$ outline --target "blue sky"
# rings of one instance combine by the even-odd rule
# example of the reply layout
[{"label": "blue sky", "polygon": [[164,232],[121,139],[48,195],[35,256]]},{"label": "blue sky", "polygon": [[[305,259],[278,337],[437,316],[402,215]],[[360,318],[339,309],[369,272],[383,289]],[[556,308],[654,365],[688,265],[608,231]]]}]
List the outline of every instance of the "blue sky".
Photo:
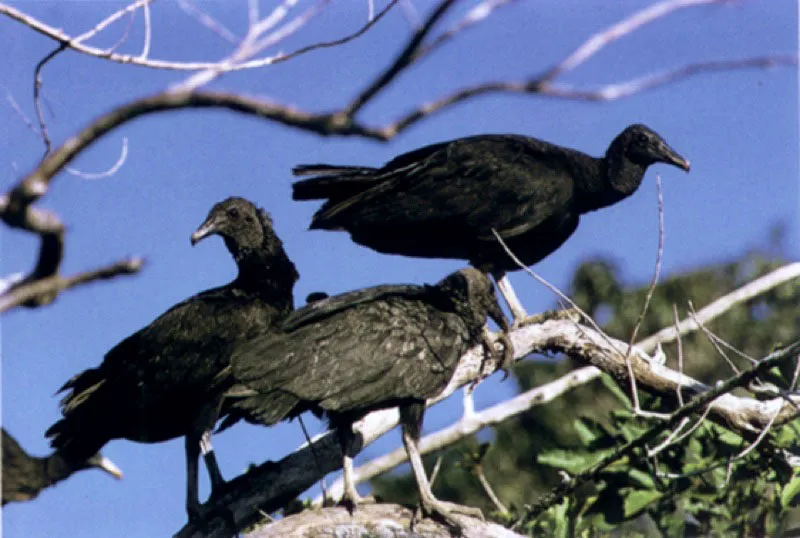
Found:
[{"label": "blue sky", "polygon": [[[92,182],[62,173],[39,205],[58,212],[68,227],[64,274],[90,269],[134,253],[149,260],[140,275],[64,293],[50,308],[14,311],[2,319],[2,421],[30,452],[41,455],[49,451],[43,432],[59,415],[54,391],[73,374],[98,364],[109,348],[185,297],[231,280],[236,270],[221,241],[213,239],[191,249],[188,238],[214,203],[230,195],[245,196],[268,209],[301,275],[295,296],[299,305],[310,291],[338,292],[382,283],[431,282],[460,267],[460,263],[380,255],[350,242],[347,234],[305,231],[317,204],[290,201],[291,169],[295,164],[321,162],[376,165],[414,147],[471,134],[512,132],[533,136],[598,155],[624,126],[640,121],[652,127],[693,164],[691,174],[664,165],[651,167],[639,192],[622,203],[584,218],[576,234],[557,252],[534,268],[543,276],[563,288],[580,260],[602,255],[618,262],[628,282],[645,283],[651,276],[658,238],[655,174],[662,174],[666,231],[663,266],[665,275],[733,257],[766,242],[771,228],[780,222],[788,226],[787,246],[794,259],[800,252],[798,213],[798,146],[797,77],[794,67],[706,74],[613,103],[571,102],[532,96],[487,96],[454,107],[421,122],[386,145],[352,138],[323,138],[226,111],[190,110],[147,116],[116,130],[72,163],[83,172],[103,171],[116,162],[124,136],[130,144],[127,162],[114,177]],[[591,34],[644,6],[649,2],[547,1],[508,6],[407,72],[360,113],[360,119],[375,126],[392,120],[411,108],[469,83],[534,75],[565,56]],[[126,472],[120,483],[99,472],[81,472],[31,503],[12,505],[3,511],[3,529],[11,536],[111,536],[165,536],[185,523],[183,442],[178,440],[152,446],[114,440],[103,451]],[[616,82],[694,61],[797,52],[796,5],[789,0],[739,2],[681,10],[609,46],[561,81],[584,86]],[[318,112],[343,105],[393,58],[411,32],[400,10],[394,10],[369,33],[344,47],[318,51],[281,65],[222,77],[210,87],[266,97]],[[182,80],[187,74],[124,66],[67,51],[46,67],[43,74],[51,137],[58,144],[101,113]],[[0,82],[4,94],[0,110],[0,161],[4,191],[38,162],[44,147],[5,99],[9,92],[29,118],[35,118],[31,97],[33,67],[55,44],[9,19],[0,19]],[[215,60],[229,52],[229,45],[193,22],[170,1],[154,3],[152,57],[177,60]],[[226,477],[240,473],[249,463],[281,458],[303,442],[299,426],[292,424],[267,429],[241,425],[215,438],[214,444]],[[123,5],[108,1],[16,1],[13,5],[75,36]],[[324,13],[281,47],[284,51],[351,32],[365,22],[367,1],[333,2]],[[30,270],[36,258],[37,239],[2,227],[2,274]],[[552,294],[519,272],[511,280],[529,312],[553,307]],[[197,2],[241,33],[246,27],[245,2]],[[475,392],[478,407],[494,404],[516,391],[512,381],[488,380]],[[426,432],[440,428],[459,415],[461,402],[456,398],[427,413]],[[399,445],[399,435],[394,431],[362,453],[362,461]],[[140,15],[134,23],[124,52],[137,52],[143,34]],[[95,43],[106,47],[117,40],[125,24],[112,28]],[[431,3],[420,0],[413,3],[424,13]],[[262,1],[262,13],[275,3]]]}]

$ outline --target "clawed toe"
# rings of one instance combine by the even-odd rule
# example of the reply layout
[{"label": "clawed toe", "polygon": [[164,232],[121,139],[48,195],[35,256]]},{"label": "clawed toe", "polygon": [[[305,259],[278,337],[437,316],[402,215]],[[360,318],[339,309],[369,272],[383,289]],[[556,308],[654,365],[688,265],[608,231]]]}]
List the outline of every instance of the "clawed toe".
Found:
[{"label": "clawed toe", "polygon": [[461,505],[435,499],[422,501],[422,511],[426,516],[443,519],[448,524],[454,527],[461,528],[464,524],[458,520],[457,515],[467,516],[484,520],[484,516],[479,508]]},{"label": "clawed toe", "polygon": [[577,322],[581,320],[582,316],[581,312],[575,308],[565,308],[567,309],[552,310],[533,315],[527,315],[522,318],[515,318],[512,325],[512,329],[514,329],[541,323],[552,320],[572,320]]},{"label": "clawed toe", "polygon": [[367,504],[372,504],[376,502],[375,498],[372,496],[363,497],[359,495],[349,495],[345,494],[339,501],[336,505],[345,507],[352,516],[353,513],[358,505]]}]

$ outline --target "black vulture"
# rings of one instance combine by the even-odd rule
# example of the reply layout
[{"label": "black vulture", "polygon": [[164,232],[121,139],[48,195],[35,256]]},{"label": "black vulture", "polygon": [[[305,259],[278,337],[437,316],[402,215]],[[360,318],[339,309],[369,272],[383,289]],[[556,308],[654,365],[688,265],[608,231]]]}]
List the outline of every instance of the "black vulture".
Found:
[{"label": "black vulture", "polygon": [[[217,386],[217,375],[228,366],[232,345],[250,340],[293,309],[293,286],[299,276],[273,229],[271,220],[267,214],[243,198],[231,197],[215,205],[202,225],[191,237],[192,244],[214,234],[221,236],[238,266],[238,276],[227,285],[202,292],[172,307],[149,325],[125,339],[107,353],[101,365],[76,375],[60,389],[70,391],[61,403],[63,417],[47,431],[53,447],[77,457],[92,455],[110,440],[120,438],[143,443],[153,443],[184,436],[187,462],[187,509],[190,519],[200,515],[197,475],[201,438],[207,443],[206,436],[216,421],[224,387]],[[212,458],[206,458],[212,482],[212,493],[224,482]]]},{"label": "black vulture", "polygon": [[439,501],[433,495],[423,467],[418,445],[426,400],[440,393],[451,380],[460,357],[471,347],[482,342],[487,352],[493,352],[485,325],[489,315],[501,328],[504,345],[503,364],[509,360],[512,349],[506,334],[509,325],[498,304],[491,282],[485,274],[472,268],[466,268],[452,274],[433,286],[398,285],[373,287],[320,300],[296,311],[281,323],[282,333],[273,332],[236,347],[231,357],[231,368],[238,385],[231,390],[232,395],[258,394],[249,398],[245,397],[231,405],[232,413],[222,425],[240,418],[269,425],[309,409],[325,413],[338,434],[344,457],[345,492],[342,501],[351,508],[361,501],[352,478],[352,454],[359,446],[351,424],[373,410],[400,406],[403,439],[418,486],[422,507],[426,514],[438,514],[446,518],[454,511],[479,516],[480,510]]},{"label": "black vulture", "polygon": [[383,253],[418,257],[463,259],[494,276],[518,323],[526,315],[505,277],[506,272],[519,269],[494,236],[495,230],[525,266],[533,265],[559,248],[575,231],[581,214],[607,207],[633,194],[638,188],[649,165],[660,161],[689,171],[689,162],[678,154],[656,133],[643,124],[627,126],[611,143],[604,157],[595,158],[578,151],[521,135],[478,135],[431,145],[400,155],[379,168],[320,164],[299,166],[294,169],[295,176],[316,176],[293,183],[294,200],[326,200],[312,219],[310,229],[347,230],[355,242]]},{"label": "black vulture", "polygon": [[28,501],[37,497],[41,491],[58,483],[68,478],[74,473],[85,469],[96,468],[103,470],[118,479],[122,479],[122,472],[108,459],[97,453],[88,458],[76,461],[68,459],[61,453],[57,451],[46,457],[38,457],[30,456],[8,432],[3,428],[0,432],[2,439],[2,505],[12,502]]}]

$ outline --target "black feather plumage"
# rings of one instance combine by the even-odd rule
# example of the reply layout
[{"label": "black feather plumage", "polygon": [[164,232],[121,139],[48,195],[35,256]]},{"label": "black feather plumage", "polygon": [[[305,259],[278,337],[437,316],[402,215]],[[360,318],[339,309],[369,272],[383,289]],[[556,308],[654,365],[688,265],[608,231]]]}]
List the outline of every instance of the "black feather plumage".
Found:
[{"label": "black feather plumage", "polygon": [[68,392],[62,403],[63,417],[46,432],[54,447],[78,458],[93,454],[111,439],[121,438],[139,442],[152,443],[187,435],[188,494],[187,507],[193,514],[198,510],[196,469],[199,436],[216,422],[222,389],[218,376],[228,365],[232,347],[267,331],[271,325],[289,313],[293,307],[292,289],[299,275],[288,258],[267,214],[245,199],[230,198],[213,206],[204,224],[191,236],[193,244],[213,234],[220,235],[237,263],[238,275],[231,283],[198,294],[174,306],[146,327],[128,337],[108,352],[100,366],[76,375],[61,388]]},{"label": "black feather plumage", "polygon": [[295,174],[317,176],[296,182],[292,188],[295,200],[321,199],[326,201],[312,219],[311,229],[348,230],[354,241],[380,252],[418,257],[466,259],[474,266],[497,275],[518,268],[497,242],[491,230],[496,230],[525,265],[532,265],[556,250],[576,229],[580,215],[618,202],[636,191],[648,166],[656,162],[664,162],[689,170],[689,163],[668,146],[660,136],[644,125],[631,125],[615,138],[603,158],[595,158],[578,151],[532,138],[516,135],[482,135],[458,139],[421,148],[399,156],[379,168],[326,165],[305,165],[295,168]]},{"label": "black feather plumage", "polygon": [[[488,315],[504,328],[508,325],[497,302],[491,282],[482,272],[469,268],[454,273],[434,286],[378,286],[320,300],[294,312],[281,323],[281,332],[274,331],[237,346],[231,358],[231,369],[239,386],[232,391],[243,395],[252,390],[259,394],[241,398],[231,405],[233,416],[255,422],[263,415],[268,425],[308,409],[325,413],[341,436],[344,455],[348,456],[352,446],[351,423],[373,410],[397,406],[413,412],[405,426],[418,433],[426,400],[442,391],[451,379],[461,356],[485,337],[484,328]],[[283,395],[292,404],[282,408],[283,416],[273,414],[276,395]]]}]

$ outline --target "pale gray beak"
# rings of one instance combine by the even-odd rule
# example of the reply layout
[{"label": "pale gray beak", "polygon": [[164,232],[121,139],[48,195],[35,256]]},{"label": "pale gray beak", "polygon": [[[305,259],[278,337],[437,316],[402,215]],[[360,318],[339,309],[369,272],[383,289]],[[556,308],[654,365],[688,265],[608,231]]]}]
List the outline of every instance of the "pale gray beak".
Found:
[{"label": "pale gray beak", "polygon": [[123,478],[123,474],[121,470],[109,459],[101,455],[99,455],[94,458],[93,465],[120,480]]},{"label": "pale gray beak", "polygon": [[682,169],[687,172],[691,171],[690,170],[690,162],[684,158],[669,146],[664,143],[662,150],[662,158],[663,162],[673,165]]},{"label": "pale gray beak", "polygon": [[217,233],[217,224],[216,220],[209,219],[204,222],[191,236],[191,242],[192,246],[196,245],[200,241],[209,236]]}]

